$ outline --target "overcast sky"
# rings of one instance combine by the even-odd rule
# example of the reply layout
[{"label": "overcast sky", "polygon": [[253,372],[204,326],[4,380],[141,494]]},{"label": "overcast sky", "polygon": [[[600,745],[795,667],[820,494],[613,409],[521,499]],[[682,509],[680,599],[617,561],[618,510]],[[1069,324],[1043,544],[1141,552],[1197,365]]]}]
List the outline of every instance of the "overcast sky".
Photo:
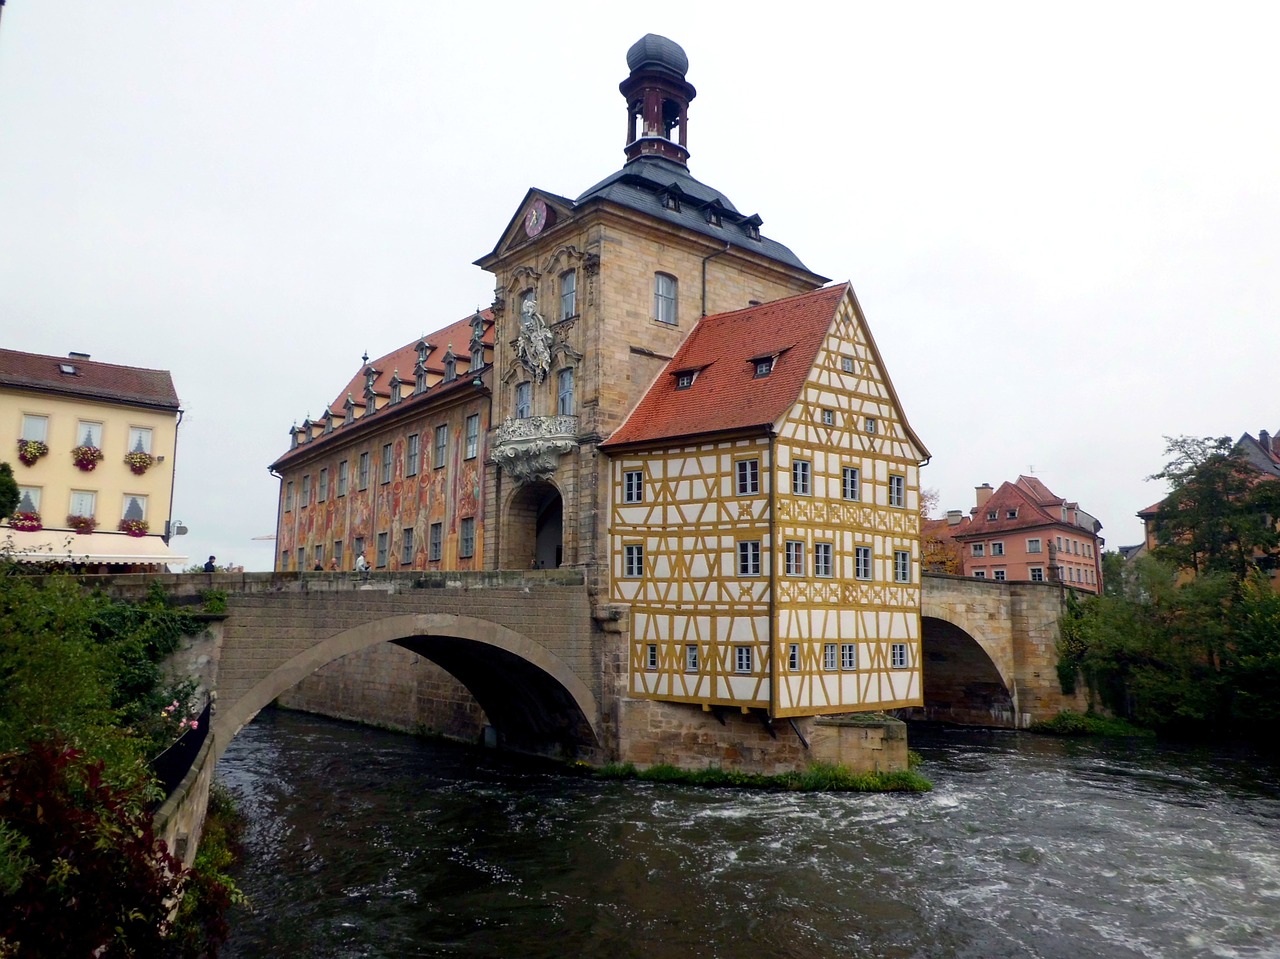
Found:
[{"label": "overcast sky", "polygon": [[671,37],[689,54],[691,173],[720,190],[816,272],[853,283],[910,421],[933,455],[922,482],[940,491],[942,508],[971,508],[974,486],[1029,472],[1100,518],[1110,548],[1140,540],[1137,512],[1165,492],[1143,478],[1163,465],[1164,435],[1217,435],[1280,429],[1276,311],[1280,298],[1280,68],[1276,15],[1262,5],[1090,4],[692,4],[430,3],[384,0],[221,0],[212,4],[155,0],[9,0],[0,19],[0,325],[3,347],[171,370],[186,414],[180,432],[174,514],[191,528],[180,551],[268,569],[277,492],[266,466],[287,448],[289,425],[322,411],[360,364],[491,303],[492,279],[470,262],[491,250],[529,186],[573,197],[623,165],[625,50],[647,31]]}]

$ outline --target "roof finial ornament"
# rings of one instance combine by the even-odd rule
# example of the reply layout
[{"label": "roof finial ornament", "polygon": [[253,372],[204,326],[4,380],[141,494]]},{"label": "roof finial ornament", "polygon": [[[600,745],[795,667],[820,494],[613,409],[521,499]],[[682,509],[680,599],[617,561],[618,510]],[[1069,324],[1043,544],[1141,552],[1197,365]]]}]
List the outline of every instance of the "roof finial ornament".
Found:
[{"label": "roof finial ornament", "polygon": [[366,348],[362,356],[362,363],[366,365],[368,364],[369,358]]}]

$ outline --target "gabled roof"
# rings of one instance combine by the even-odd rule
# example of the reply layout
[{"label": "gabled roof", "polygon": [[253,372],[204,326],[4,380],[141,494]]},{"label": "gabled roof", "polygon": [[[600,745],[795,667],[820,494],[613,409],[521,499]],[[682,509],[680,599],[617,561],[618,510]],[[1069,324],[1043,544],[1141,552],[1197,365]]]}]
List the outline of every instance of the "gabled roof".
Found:
[{"label": "gabled roof", "polygon": [[1280,457],[1271,449],[1265,448],[1259,439],[1248,433],[1244,433],[1235,445],[1235,449],[1251,467],[1269,476],[1280,477]]},{"label": "gabled roof", "polygon": [[[848,282],[740,310],[702,318],[621,426],[601,447],[610,448],[734,431],[762,431],[772,426],[796,403],[844,297],[854,298]],[[765,376],[756,376],[756,361],[773,358],[772,370]],[[677,389],[677,374],[697,371],[690,387]],[[903,419],[906,436],[923,452],[923,446]]]},{"label": "gabled roof", "polygon": [[[972,523],[966,526],[962,532],[953,534],[953,538],[965,540],[1015,532],[1026,529],[1048,526],[1068,527],[1093,534],[1102,526],[1088,513],[1079,512],[1097,525],[1096,529],[1089,525],[1064,521],[1061,508],[1078,509],[1076,505],[1053,493],[1036,477],[1019,476],[1016,482],[1003,482],[982,506],[974,509]],[[987,518],[992,511],[997,517],[993,520]],[[1016,516],[1009,519],[1009,513],[1014,511]]]},{"label": "gabled roof", "polygon": [[57,357],[0,349],[0,386],[175,411],[179,410],[179,401],[169,372],[103,363],[79,356]]}]

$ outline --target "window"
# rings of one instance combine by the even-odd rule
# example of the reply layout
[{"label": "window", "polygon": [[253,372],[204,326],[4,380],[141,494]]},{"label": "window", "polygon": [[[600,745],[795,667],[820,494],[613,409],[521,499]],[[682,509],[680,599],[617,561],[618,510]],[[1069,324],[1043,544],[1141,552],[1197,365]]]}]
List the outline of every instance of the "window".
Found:
[{"label": "window", "polygon": [[738,576],[760,576],[761,547],[759,541],[744,541],[738,543]]},{"label": "window", "polygon": [[694,382],[695,376],[695,372],[682,372],[677,375],[676,386],[676,390],[682,390],[690,388]]},{"label": "window", "polygon": [[448,426],[443,424],[436,427],[435,432],[435,450],[434,454],[433,467],[437,469],[445,467],[447,447]]},{"label": "window", "polygon": [[412,567],[414,559],[414,528],[404,528],[402,531],[402,546],[401,565],[404,567]]},{"label": "window", "polygon": [[788,669],[791,671],[797,671],[800,667],[800,659],[799,644],[791,643],[788,648]]},{"label": "window", "polygon": [[1006,581],[1006,569],[997,569],[993,571],[993,579],[996,581]]},{"label": "window", "polygon": [[814,544],[814,576],[830,578],[833,574],[833,544],[820,542]]},{"label": "window", "polygon": [[101,448],[103,426],[100,422],[78,421],[76,440],[77,445],[89,446]]},{"label": "window", "polygon": [[675,277],[662,273],[656,273],[655,277],[654,316],[660,322],[674,325],[677,321],[677,282]]},{"label": "window", "polygon": [[338,471],[337,494],[340,497],[346,495],[348,490],[349,470],[348,460],[344,460],[339,463]]},{"label": "window", "polygon": [[[445,382],[453,382],[457,377],[457,361],[455,356],[448,354],[444,361],[444,376],[443,378]],[[370,403],[371,409],[373,404]]]},{"label": "window", "polygon": [[289,567],[289,550],[282,550],[280,556],[280,567],[282,571],[288,571]]},{"label": "window", "polygon": [[855,577],[860,580],[870,580],[872,577],[872,551],[870,547],[864,546],[857,546],[855,549]]},{"label": "window", "polygon": [[311,491],[311,479],[309,474],[303,476],[301,482],[300,501],[299,505],[304,508],[310,505],[311,501],[310,495]]},{"label": "window", "polygon": [[845,643],[840,645],[840,668],[843,670],[854,670],[857,668],[856,645],[852,643]]},{"label": "window", "polygon": [[772,371],[774,363],[774,359],[770,357],[755,360],[754,376],[758,378],[768,376]]},{"label": "window", "polygon": [[792,464],[792,481],[793,493],[799,495],[811,495],[811,463],[806,460],[795,460]]},{"label": "window", "polygon": [[1062,540],[1062,536],[1055,537],[1056,541],[1056,546],[1057,550],[1061,551],[1063,547]]},{"label": "window", "polygon": [[531,383],[526,381],[515,384],[515,417],[520,419],[529,418],[531,415]]},{"label": "window", "polygon": [[285,512],[294,509],[294,485],[292,481],[288,481],[285,486],[284,507]]},{"label": "window", "polygon": [[359,454],[357,477],[357,486],[359,490],[363,490],[367,489],[369,481],[370,461],[370,453],[366,451]]},{"label": "window", "polygon": [[908,664],[907,655],[907,645],[904,643],[893,643],[891,646],[891,664],[892,668],[906,668]]},{"label": "window", "polygon": [[343,543],[340,539],[333,543],[333,558],[335,567],[338,569],[343,569]]},{"label": "window", "polygon": [[786,541],[785,546],[785,573],[789,576],[805,576],[804,544],[802,541]]},{"label": "window", "polygon": [[149,428],[131,427],[129,430],[127,452],[141,452],[150,454],[152,449],[152,441],[153,431]]},{"label": "window", "polygon": [[560,416],[574,415],[574,372],[572,368],[567,368],[559,371],[558,376],[558,396],[557,411]]},{"label": "window", "polygon": [[889,477],[889,506],[901,508],[905,506],[905,478],[900,475],[895,475],[891,474]]},{"label": "window", "polygon": [[1072,540],[1072,552],[1078,555],[1079,553],[1079,541],[1076,540]]},{"label": "window", "polygon": [[735,465],[736,473],[736,495],[754,495],[759,493],[759,461],[755,459],[738,460]]},{"label": "window", "polygon": [[129,521],[146,521],[148,496],[144,495],[132,494],[125,494],[123,498],[122,511],[122,519]]},{"label": "window", "polygon": [[639,544],[624,545],[624,567],[623,576],[630,578],[635,578],[643,576],[644,568],[644,546]]},{"label": "window", "polygon": [[842,492],[843,499],[854,501],[860,500],[860,472],[858,468],[848,467],[843,467]]},{"label": "window", "polygon": [[355,537],[353,541],[353,554],[358,557],[363,555],[365,552],[365,542],[363,537]]},{"label": "window", "polygon": [[990,543],[992,557],[993,556],[1005,556],[1004,543],[1000,541]]},{"label": "window", "polygon": [[842,356],[841,359],[841,368],[843,372],[850,373],[854,373],[854,361],[852,357]]},{"label": "window", "polygon": [[1044,582],[1044,567],[1030,567],[1029,571],[1030,575],[1030,580],[1033,582]]},{"label": "window", "polygon": [[695,644],[690,644],[686,646],[685,669],[688,672],[697,672],[699,669],[699,657],[698,646]]},{"label": "window", "polygon": [[624,503],[643,503],[643,471],[625,471],[624,476]]},{"label": "window", "polygon": [[1029,538],[1026,542],[1026,552],[1030,554],[1033,553],[1037,554],[1042,552],[1042,541],[1038,538]]},{"label": "window", "polygon": [[576,270],[570,270],[560,275],[560,319],[566,319],[576,315]]},{"label": "window", "polygon": [[996,521],[998,514],[996,510],[987,511],[986,518],[989,521]]},{"label": "window", "polygon": [[31,512],[38,513],[40,509],[41,492],[41,488],[37,487],[18,486],[19,500],[16,509],[17,512]]},{"label": "window", "polygon": [[1018,515],[1018,511],[1015,507],[1014,509],[1008,509],[1006,512],[1006,519],[1016,519]]},{"label": "window", "polygon": [[973,574],[974,578],[981,579],[986,579],[986,574],[985,570],[976,570]]},{"label": "window", "polygon": [[21,438],[25,440],[47,443],[48,427],[48,417],[43,415],[24,414],[22,418],[22,431]]},{"label": "window", "polygon": [[485,366],[484,349],[483,345],[477,345],[472,349],[470,367],[470,372],[478,372]]},{"label": "window", "polygon": [[830,409],[823,409],[821,413],[822,423],[829,426],[834,424],[834,411]]},{"label": "window", "polygon": [[656,644],[648,644],[646,648],[646,668],[650,670],[656,670],[658,666],[658,652]]},{"label": "window", "polygon": [[429,532],[429,550],[428,557],[430,562],[439,562],[442,558],[443,524],[439,522],[431,524]]},{"label": "window", "polygon": [[985,555],[985,545],[982,543],[973,543],[971,546],[971,555],[977,557],[981,557]]},{"label": "window", "polygon": [[735,646],[735,671],[738,673],[751,673],[752,669],[752,650],[750,646],[743,645]]},{"label": "window", "polygon": [[324,547],[320,544],[315,544],[313,551],[313,569],[323,570],[324,562]]},{"label": "window", "polygon": [[319,474],[318,487],[318,501],[322,503],[327,501],[329,492],[329,474],[327,468],[322,468]]},{"label": "window", "polygon": [[477,457],[479,446],[479,414],[472,414],[465,419],[465,459],[473,459]]},{"label": "window", "polygon": [[381,464],[381,483],[384,484],[390,483],[393,477],[393,445],[388,443],[383,445],[382,449]]},{"label": "window", "polygon": [[894,555],[894,567],[895,581],[901,583],[907,583],[911,582],[911,555],[909,551],[901,550],[895,550]]},{"label": "window", "polygon": [[475,517],[466,517],[461,520],[459,535],[459,558],[468,558],[474,556],[475,546]]},{"label": "window", "polygon": [[833,670],[837,669],[838,662],[837,655],[837,644],[833,643],[824,644],[823,651],[823,670]]},{"label": "window", "polygon": [[865,431],[869,434],[876,434],[878,431],[878,423],[875,417],[867,417],[865,420]]},{"label": "window", "polygon": [[376,542],[376,566],[379,568],[386,568],[388,560],[389,532],[378,532]]},{"label": "window", "polygon": [[416,476],[418,472],[419,448],[419,434],[415,433],[408,436],[406,441],[405,464],[405,476]]}]

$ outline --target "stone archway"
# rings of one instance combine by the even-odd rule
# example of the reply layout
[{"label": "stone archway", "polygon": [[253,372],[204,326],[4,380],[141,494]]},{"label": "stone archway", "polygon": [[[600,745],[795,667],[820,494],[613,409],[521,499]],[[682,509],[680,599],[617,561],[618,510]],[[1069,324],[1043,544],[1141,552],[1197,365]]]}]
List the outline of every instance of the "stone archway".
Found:
[{"label": "stone archway", "polygon": [[506,508],[503,523],[499,562],[500,568],[511,569],[534,568],[557,568],[566,562],[564,539],[564,508],[560,491],[549,481],[539,481],[521,486],[512,495]]},{"label": "stone archway", "polygon": [[303,651],[273,670],[233,703],[219,703],[212,727],[218,756],[240,730],[277,697],[325,665],[347,655],[381,643],[397,643],[445,668],[471,691],[507,745],[519,751],[563,755],[580,749],[593,750],[603,742],[599,707],[589,688],[556,655],[506,626],[473,617],[439,613],[392,616],[345,630]]},{"label": "stone archway", "polygon": [[1016,685],[1008,683],[982,643],[960,626],[948,620],[922,615],[923,707],[914,709],[910,718],[969,725],[1017,727]]}]

